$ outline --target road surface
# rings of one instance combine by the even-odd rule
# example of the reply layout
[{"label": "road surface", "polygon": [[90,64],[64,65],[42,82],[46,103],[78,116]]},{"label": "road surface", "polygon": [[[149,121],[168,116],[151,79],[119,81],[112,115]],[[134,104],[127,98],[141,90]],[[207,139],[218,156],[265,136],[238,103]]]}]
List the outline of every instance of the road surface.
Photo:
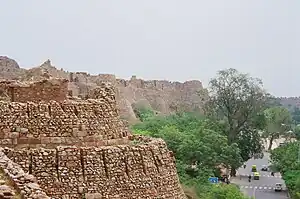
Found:
[{"label": "road surface", "polygon": [[[282,183],[284,187],[282,188],[286,189],[284,182],[281,178],[280,174],[275,172],[275,176],[271,176],[269,171],[261,171],[262,165],[268,165],[269,158],[269,154],[267,153],[266,152],[263,159],[250,159],[246,164],[246,168],[240,168],[237,172],[237,177],[232,178],[231,182],[240,186],[241,191],[245,193],[247,195],[256,199],[288,199],[287,192],[285,191],[279,192],[275,192],[274,188],[276,183]],[[258,180],[253,180],[253,177],[251,181],[252,182],[248,182],[248,175],[251,174],[251,166],[256,164],[257,168],[257,169],[260,174],[260,179]]]}]

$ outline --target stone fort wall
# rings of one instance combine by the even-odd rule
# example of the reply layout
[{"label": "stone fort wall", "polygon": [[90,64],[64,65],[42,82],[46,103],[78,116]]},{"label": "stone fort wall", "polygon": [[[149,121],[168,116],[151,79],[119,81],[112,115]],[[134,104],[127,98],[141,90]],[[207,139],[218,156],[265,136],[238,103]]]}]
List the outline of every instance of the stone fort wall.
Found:
[{"label": "stone fort wall", "polygon": [[43,189],[47,195],[53,198],[82,198],[84,195],[87,199],[96,198],[119,199],[126,198],[130,199],[139,198],[152,198],[181,199],[185,198],[177,176],[174,156],[167,148],[164,141],[160,140],[139,138],[139,140],[135,140],[129,145],[123,145],[100,147],[79,147],[71,146],[59,147],[52,149],[39,148],[27,150],[23,149],[18,150],[14,150],[6,148],[5,153],[9,158],[21,165],[24,170],[34,175],[37,179],[39,184]]},{"label": "stone fort wall", "polygon": [[57,102],[63,101],[67,99],[68,87],[68,80],[62,79],[46,79],[41,81],[33,82],[29,82],[7,81],[0,81],[0,92],[8,97],[11,102],[27,102],[29,101],[34,102],[38,102],[43,101],[48,102],[52,100],[59,101]]},{"label": "stone fort wall", "polygon": [[[187,81],[183,83],[179,82],[173,82],[165,80],[145,80],[136,78],[136,76],[132,76],[130,80],[118,79],[116,79],[118,85],[121,86],[127,87],[128,86],[133,86],[137,88],[145,89],[158,90],[172,91],[177,90],[187,90],[185,91],[190,90],[203,89],[203,86],[201,81],[195,80]],[[103,78],[104,81],[108,81],[110,79],[108,78]],[[98,75],[101,79],[103,76]]]},{"label": "stone fort wall", "polygon": [[[27,101],[26,103],[18,102],[0,101],[0,145],[5,146],[15,146],[22,147],[36,145],[47,147],[50,145],[68,145],[72,144],[77,145],[109,145],[113,143],[124,143],[129,133],[124,123],[119,118],[115,96],[114,88],[108,84],[103,84],[102,87],[98,87],[92,94],[98,99],[77,100],[51,101],[49,95],[48,101],[37,102]],[[60,97],[54,93],[51,99],[60,99]],[[18,100],[23,102],[23,99]],[[28,97],[26,100],[30,100]]]},{"label": "stone fort wall", "polygon": [[[45,80],[30,84],[27,91],[27,85],[14,84],[7,82],[2,84],[2,92],[9,96],[10,101],[0,101],[0,146],[5,147],[4,153],[12,161],[20,165],[24,171],[35,176],[39,185],[50,198],[65,199],[80,199],[84,197],[88,199],[104,198],[109,199],[159,198],[172,199],[184,199],[185,197],[178,180],[174,158],[163,140],[138,137],[133,137],[119,118],[114,87],[108,84],[101,83],[100,86],[88,93],[87,98],[96,98],[85,100],[67,97],[67,85],[65,80],[58,80],[61,84],[51,84],[53,80]],[[27,97],[26,92],[31,92]]]},{"label": "stone fort wall", "polygon": [[[20,165],[14,162],[5,155],[3,151],[4,151],[3,148],[0,148],[0,170],[1,172],[9,181],[10,186],[12,186],[21,193],[19,193],[21,198],[32,199],[36,198],[41,199],[50,199],[41,188],[37,183],[37,179],[32,175],[25,172]],[[8,188],[2,186],[1,192],[3,192],[5,188],[6,188],[8,193],[11,191],[7,189]],[[11,196],[7,196],[8,199]]]},{"label": "stone fort wall", "polygon": [[72,100],[59,103],[54,101],[47,103],[38,103],[26,102],[28,103],[8,102],[0,101],[0,145],[5,146],[25,146],[42,144],[46,146],[50,144],[82,144],[84,143],[106,145],[105,142],[126,138],[128,135],[128,131],[123,122],[119,120],[117,111],[114,105],[108,102],[95,100],[79,101],[70,101]]}]

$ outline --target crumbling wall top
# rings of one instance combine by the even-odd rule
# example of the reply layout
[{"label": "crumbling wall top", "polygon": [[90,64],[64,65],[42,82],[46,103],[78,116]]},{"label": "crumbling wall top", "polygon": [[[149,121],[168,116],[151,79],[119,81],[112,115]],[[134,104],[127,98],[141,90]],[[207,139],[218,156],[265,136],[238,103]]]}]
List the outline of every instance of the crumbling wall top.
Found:
[{"label": "crumbling wall top", "polygon": [[23,82],[19,81],[10,81],[4,80],[0,81],[0,88],[1,92],[6,94],[10,99],[10,101],[15,102],[26,102],[30,101],[35,102],[45,101],[47,102],[52,100],[59,101],[63,101],[67,99],[68,91],[68,80],[64,79],[51,78],[49,79],[45,79],[38,81],[27,81]]}]

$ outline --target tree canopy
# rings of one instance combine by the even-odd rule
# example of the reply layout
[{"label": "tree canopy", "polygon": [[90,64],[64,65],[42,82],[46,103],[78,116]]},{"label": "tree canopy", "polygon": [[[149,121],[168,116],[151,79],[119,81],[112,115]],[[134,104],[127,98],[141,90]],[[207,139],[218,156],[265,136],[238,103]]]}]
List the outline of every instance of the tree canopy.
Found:
[{"label": "tree canopy", "polygon": [[291,114],[290,114],[289,110],[283,107],[277,106],[275,107],[269,108],[264,111],[265,116],[266,120],[266,125],[264,130],[263,137],[268,138],[269,138],[270,141],[268,149],[271,150],[274,139],[278,139],[282,136],[288,136],[288,133],[291,128],[292,120]]},{"label": "tree canopy", "polygon": [[299,151],[300,147],[300,142],[292,142],[271,151],[271,156],[272,164],[281,172],[287,186],[289,190],[295,199],[300,199],[300,163],[298,160]]},{"label": "tree canopy", "polygon": [[[223,121],[223,131],[227,138],[229,145],[235,143],[238,145],[239,151],[243,161],[246,161],[251,158],[254,154],[261,153],[263,148],[260,137],[259,130],[265,129],[266,121],[263,112],[267,107],[271,106],[270,102],[271,96],[264,91],[263,85],[261,80],[239,72],[235,69],[230,68],[226,70],[222,70],[218,72],[217,76],[210,81],[208,89],[209,93],[209,99],[206,104],[205,109],[206,115],[212,118],[216,121]],[[235,165],[232,165],[232,175],[235,175]]]},{"label": "tree canopy", "polygon": [[174,153],[176,158],[177,170],[182,183],[191,187],[196,187],[196,191],[198,196],[205,199],[216,198],[247,198],[240,193],[237,187],[231,186],[219,186],[218,188],[208,183],[208,176],[219,176],[218,167],[222,165],[234,172],[245,161],[251,158],[254,154],[261,153],[263,148],[260,135],[259,130],[265,129],[267,122],[264,112],[265,109],[271,107],[270,103],[267,103],[270,96],[265,92],[259,79],[253,78],[246,74],[240,73],[234,69],[223,70],[218,72],[217,77],[211,80],[208,89],[209,93],[209,97],[204,108],[204,115],[182,112],[167,116],[152,116],[153,112],[145,109],[136,110],[137,116],[144,122],[134,125],[132,128],[135,133],[164,139],[169,147]]},{"label": "tree canopy", "polygon": [[209,84],[209,93],[210,97],[206,108],[207,112],[212,113],[216,118],[227,121],[228,127],[227,134],[229,143],[237,142],[236,141],[240,133],[246,129],[253,128],[257,128],[256,119],[265,107],[267,100],[267,95],[262,86],[262,83],[260,79],[250,77],[248,74],[239,73],[236,69],[231,69],[219,71],[217,77],[211,80]]},{"label": "tree canopy", "polygon": [[208,183],[208,177],[219,175],[217,167],[221,165],[234,165],[237,167],[242,164],[242,159],[240,155],[240,150],[236,143],[228,144],[227,137],[222,130],[222,123],[215,122],[198,114],[188,113],[179,113],[163,117],[154,117],[142,123],[137,124],[132,127],[133,131],[138,134],[161,138],[165,140],[169,149],[173,151],[175,155],[178,173],[182,183],[191,186],[196,187],[197,192],[199,197],[203,198],[207,197],[210,199],[207,194],[213,191],[222,198],[222,194],[226,196],[232,192],[234,193],[239,191],[235,186],[230,189],[223,188],[227,193],[220,193],[213,189],[214,186]]}]

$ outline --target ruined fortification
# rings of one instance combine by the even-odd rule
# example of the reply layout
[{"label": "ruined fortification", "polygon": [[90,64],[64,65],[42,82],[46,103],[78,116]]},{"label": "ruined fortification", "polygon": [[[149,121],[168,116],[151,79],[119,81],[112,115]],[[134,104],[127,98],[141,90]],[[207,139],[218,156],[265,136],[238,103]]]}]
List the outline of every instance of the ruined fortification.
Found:
[{"label": "ruined fortification", "polygon": [[[181,199],[186,198],[180,186],[175,167],[175,159],[163,140],[132,136],[124,123],[119,118],[114,85],[103,82],[85,96],[86,100],[72,97],[68,89],[68,80],[51,78],[32,82],[23,82],[1,81],[0,86],[2,96],[6,96],[5,101],[0,101],[0,159],[0,169],[11,181],[23,198],[40,198],[75,199],[79,198],[94,199],[104,198],[109,199],[159,198],[170,199]],[[96,99],[87,99],[92,96]]]},{"label": "ruined fortification", "polygon": [[[46,61],[38,67],[35,67],[28,70],[23,69],[13,60],[6,57],[0,57],[0,78],[11,80],[12,79],[27,81],[43,81],[46,72],[54,78],[63,78],[69,80],[68,86],[69,94],[73,96],[77,96],[83,98],[90,93],[90,91],[98,87],[104,82],[109,82],[117,89],[115,90],[118,109],[120,112],[121,117],[131,122],[138,121],[134,113],[134,107],[139,106],[150,108],[161,114],[169,114],[176,111],[201,111],[204,102],[208,95],[205,93],[201,82],[197,80],[182,82],[173,82],[162,80],[147,80],[139,79],[135,76],[133,76],[128,80],[116,78],[116,75],[106,74],[92,75],[85,72],[69,72],[62,69],[58,69],[51,64],[50,60]],[[198,95],[200,91],[202,95]],[[0,91],[0,98],[1,96],[1,89]]]}]

